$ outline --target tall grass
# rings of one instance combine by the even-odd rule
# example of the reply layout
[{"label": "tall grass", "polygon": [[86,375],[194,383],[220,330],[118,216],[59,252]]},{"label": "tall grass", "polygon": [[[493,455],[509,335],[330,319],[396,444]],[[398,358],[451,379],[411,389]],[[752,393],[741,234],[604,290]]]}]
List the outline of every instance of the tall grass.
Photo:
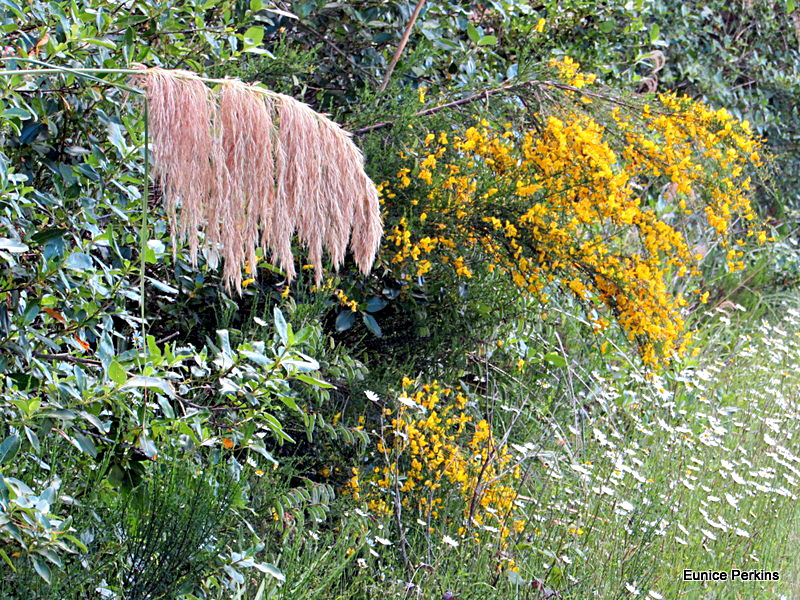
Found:
[{"label": "tall grass", "polygon": [[[786,305],[781,323],[732,323],[722,312],[698,346],[698,356],[667,376],[649,376],[605,362],[579,371],[572,365],[508,379],[496,387],[488,376],[488,388],[507,392],[470,393],[465,412],[492,416],[494,455],[512,454],[521,474],[516,483],[513,512],[519,526],[503,537],[497,521],[465,521],[463,492],[457,487],[445,494],[435,517],[421,504],[403,504],[399,515],[394,501],[413,496],[393,485],[382,491],[364,475],[357,502],[352,493],[338,502],[357,506],[340,523],[345,536],[323,537],[313,531],[299,533],[293,544],[302,544],[303,552],[282,550],[277,562],[288,580],[271,582],[263,597],[480,599],[485,598],[575,598],[795,598],[800,592],[800,572],[793,550],[798,537],[797,487],[800,480],[797,355],[800,348],[800,313]],[[761,581],[684,581],[684,571],[753,572]],[[390,454],[375,451],[365,461],[362,471],[380,467]],[[406,389],[388,404],[397,412],[414,398]],[[577,410],[577,419],[564,426],[553,417],[556,412]],[[378,510],[375,493],[382,493],[390,511]],[[306,589],[298,583],[310,581],[309,568],[320,588]],[[464,446],[462,451],[485,457],[480,448]],[[767,572],[779,574],[779,580],[764,580]],[[403,456],[390,455],[394,464],[402,464]]]}]

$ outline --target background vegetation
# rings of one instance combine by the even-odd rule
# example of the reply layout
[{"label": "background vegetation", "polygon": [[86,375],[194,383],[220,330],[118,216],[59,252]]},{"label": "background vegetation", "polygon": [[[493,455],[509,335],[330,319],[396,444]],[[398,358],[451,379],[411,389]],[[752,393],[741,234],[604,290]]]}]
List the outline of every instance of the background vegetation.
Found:
[{"label": "background vegetation", "polygon": [[[385,2],[59,2],[0,0],[0,300],[0,563],[0,595],[9,598],[523,598],[791,598],[800,585],[796,559],[798,452],[797,164],[800,12],[792,0],[719,2]],[[228,292],[222,269],[171,239],[160,186],[147,178],[145,107],[127,71],[139,64],[254,81],[307,103],[351,132],[380,191],[384,238],[371,273],[362,275],[351,257],[316,284],[311,266],[299,264],[294,282],[262,253],[241,272],[242,295]],[[682,581],[683,569],[776,571],[780,580],[724,583]]]}]

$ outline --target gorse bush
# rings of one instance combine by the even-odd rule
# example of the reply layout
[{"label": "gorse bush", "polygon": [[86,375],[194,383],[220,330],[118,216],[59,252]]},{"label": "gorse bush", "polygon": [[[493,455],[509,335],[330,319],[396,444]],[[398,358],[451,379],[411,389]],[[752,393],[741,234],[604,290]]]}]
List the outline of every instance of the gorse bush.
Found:
[{"label": "gorse bush", "polygon": [[[355,499],[365,501],[370,510],[384,517],[403,513],[399,528],[415,527],[417,522],[442,535],[464,536],[470,531],[476,542],[497,537],[501,549],[510,533],[525,528],[525,521],[520,519],[515,504],[521,472],[509,451],[506,439],[495,439],[491,425],[486,419],[474,419],[468,413],[468,400],[464,393],[436,382],[413,388],[414,381],[405,380],[403,395],[397,399],[397,409],[383,408],[382,426],[375,446],[379,465],[362,474],[356,468],[346,488]],[[462,507],[460,515],[449,512],[454,505]]]},{"label": "gorse bush", "polygon": [[651,102],[628,103],[590,89],[596,78],[578,71],[578,65],[567,57],[553,63],[566,83],[543,84],[543,88],[565,93],[565,107],[541,115],[539,128],[519,131],[511,122],[496,126],[485,119],[463,131],[430,132],[409,158],[416,166],[402,169],[380,189],[391,216],[385,249],[389,263],[400,280],[432,275],[446,264],[461,280],[471,279],[476,270],[504,272],[522,292],[536,295],[545,306],[555,286],[573,292],[595,331],[604,331],[614,320],[638,347],[645,365],[665,364],[687,348],[682,309],[690,301],[700,261],[699,244],[720,243],[726,250],[729,271],[743,269],[741,244],[749,237],[763,244],[767,234],[759,230],[751,201],[749,167],[760,165],[759,145],[746,122],[740,124],[725,109],[712,110],[700,103],[663,93]]}]

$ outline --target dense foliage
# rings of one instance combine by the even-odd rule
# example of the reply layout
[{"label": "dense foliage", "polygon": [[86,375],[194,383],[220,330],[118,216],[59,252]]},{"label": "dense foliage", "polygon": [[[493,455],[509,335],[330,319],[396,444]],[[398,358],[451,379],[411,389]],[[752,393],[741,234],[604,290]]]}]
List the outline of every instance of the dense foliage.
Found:
[{"label": "dense foliage", "polygon": [[[680,580],[681,568],[780,569],[782,581],[758,584],[764,598],[789,593],[786,524],[794,531],[798,471],[794,361],[797,313],[783,298],[789,269],[800,272],[791,234],[797,94],[794,3],[747,2],[740,14],[718,3],[548,1],[292,3],[205,1],[178,4],[2,0],[0,4],[0,414],[0,596],[11,598],[298,598],[667,597],[701,593],[700,584]],[[338,127],[336,145],[301,132],[324,111],[353,135],[380,195],[384,237],[373,268],[367,229],[357,227],[343,256],[355,209],[337,192],[350,189],[320,157],[347,154]],[[254,126],[253,88],[219,79],[260,80],[277,100],[267,133]],[[286,218],[272,219],[252,197],[288,188]],[[284,162],[316,169],[307,178],[284,179],[271,168]],[[315,214],[302,199],[308,189],[333,201]],[[151,68],[170,85],[143,84],[143,66]],[[194,103],[176,92],[190,79]],[[784,315],[784,323],[756,322],[771,313]],[[336,166],[360,163],[354,150]]]}]

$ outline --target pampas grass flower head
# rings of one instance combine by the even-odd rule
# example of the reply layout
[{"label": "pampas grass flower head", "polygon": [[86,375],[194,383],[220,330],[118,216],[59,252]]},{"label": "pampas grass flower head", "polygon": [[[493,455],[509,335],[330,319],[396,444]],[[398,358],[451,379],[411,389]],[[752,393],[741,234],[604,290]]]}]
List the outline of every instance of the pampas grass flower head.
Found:
[{"label": "pampas grass flower head", "polygon": [[293,98],[235,80],[223,80],[213,89],[192,72],[143,67],[136,80],[145,90],[149,106],[149,127],[152,133],[154,175],[163,190],[173,240],[188,240],[191,260],[195,264],[201,243],[214,267],[218,252],[224,260],[223,280],[227,289],[241,291],[241,266],[256,263],[256,247],[260,247],[292,280],[296,274],[291,242],[295,234],[308,251],[308,261],[314,265],[316,283],[321,282],[323,251],[327,251],[336,269],[343,261],[349,244],[358,267],[365,274],[369,272],[382,235],[377,189],[364,171],[362,154],[341,127]]}]

